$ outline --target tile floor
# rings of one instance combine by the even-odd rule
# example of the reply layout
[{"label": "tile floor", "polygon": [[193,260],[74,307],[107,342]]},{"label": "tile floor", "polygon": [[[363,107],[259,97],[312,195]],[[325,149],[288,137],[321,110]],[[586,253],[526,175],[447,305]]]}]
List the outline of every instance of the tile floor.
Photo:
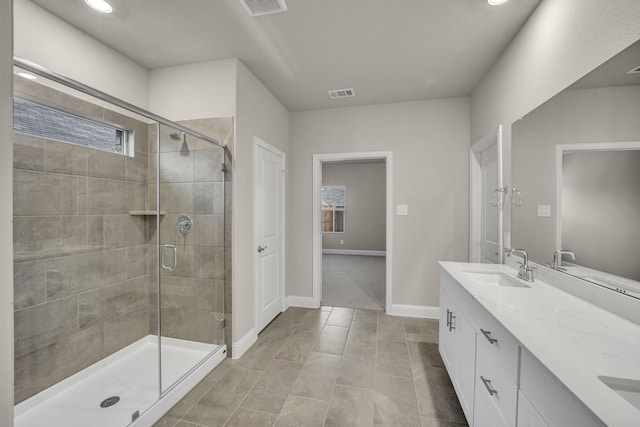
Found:
[{"label": "tile floor", "polygon": [[467,424],[437,349],[438,321],[389,316],[382,312],[343,308],[323,307],[319,309],[290,308],[275,319],[260,335],[257,342],[238,360],[226,359],[160,420],[155,426],[161,427],[238,426],[245,427],[282,426],[394,426],[459,427]]}]

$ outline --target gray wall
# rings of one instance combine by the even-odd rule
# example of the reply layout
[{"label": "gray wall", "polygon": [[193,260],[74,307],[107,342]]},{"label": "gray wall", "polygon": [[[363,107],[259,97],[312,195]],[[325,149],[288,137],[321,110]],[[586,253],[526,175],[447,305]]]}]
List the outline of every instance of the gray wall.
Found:
[{"label": "gray wall", "polygon": [[[344,233],[322,233],[323,249],[364,250],[384,251],[386,247],[386,217],[385,213],[386,203],[386,182],[385,163],[324,163],[322,180],[323,186],[346,185],[346,194],[345,229]],[[340,240],[344,240],[344,244],[340,245]]]},{"label": "gray wall", "polygon": [[640,151],[608,151],[606,152],[579,152],[566,154],[563,159],[562,220],[562,237],[563,247],[575,250],[577,264],[640,281],[640,264],[637,256],[640,252],[640,157]]},{"label": "gray wall", "polygon": [[409,204],[409,216],[393,217],[393,288],[392,303],[397,304],[439,306],[439,260],[464,261],[468,260],[469,128],[468,98],[447,99],[296,112],[291,113],[290,184],[290,204],[287,234],[287,290],[290,295],[312,297],[312,155],[318,153],[336,153],[389,150],[393,152],[393,204]]},{"label": "gray wall", "polygon": [[0,425],[7,426],[13,426],[13,406],[14,402],[13,391],[14,376],[13,359],[13,280],[12,229],[13,212],[12,201],[12,153],[13,149],[12,144],[6,142],[11,141],[12,119],[12,101],[13,91],[12,87],[13,67],[12,61],[13,55],[13,14],[11,1],[1,1],[0,6],[0,141],[5,142],[0,145],[0,198],[4,201],[0,206],[0,266],[0,398]]},{"label": "gray wall", "polygon": [[[614,8],[609,1],[597,0],[543,0],[530,17],[471,95],[471,144],[503,124],[503,149],[505,186],[511,185],[511,125],[613,56],[640,39],[640,3],[636,0],[617,0]],[[511,225],[511,213],[508,203],[503,207],[504,230],[509,232]]]},{"label": "gray wall", "polygon": [[[559,144],[640,140],[640,86],[634,86],[564,91],[513,125],[513,165],[512,184],[523,193],[524,202],[522,208],[512,208],[512,246],[526,248],[533,260],[541,262],[551,262],[555,246],[555,222],[554,217],[557,207],[555,203],[555,145]],[[537,217],[537,204],[547,204],[551,206],[552,217]]]}]

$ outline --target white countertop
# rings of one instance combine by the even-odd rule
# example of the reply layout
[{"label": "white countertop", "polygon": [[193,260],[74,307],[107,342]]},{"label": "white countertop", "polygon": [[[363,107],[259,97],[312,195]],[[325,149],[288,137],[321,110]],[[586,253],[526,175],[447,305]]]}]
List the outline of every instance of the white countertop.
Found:
[{"label": "white countertop", "polygon": [[492,272],[499,271],[515,277],[517,271],[507,265],[440,262],[441,266],[454,278],[486,309],[532,354],[599,418],[609,426],[640,425],[640,411],[600,381],[598,375],[640,380],[640,326],[634,323],[538,280],[529,284],[530,288],[499,287],[478,285],[464,271]]}]

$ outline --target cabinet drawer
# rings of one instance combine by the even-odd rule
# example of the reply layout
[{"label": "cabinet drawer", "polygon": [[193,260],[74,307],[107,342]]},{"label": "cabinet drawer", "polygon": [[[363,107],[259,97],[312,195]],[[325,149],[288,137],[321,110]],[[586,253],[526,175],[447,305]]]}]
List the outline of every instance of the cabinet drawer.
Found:
[{"label": "cabinet drawer", "polygon": [[478,336],[477,340],[479,347],[485,347],[499,362],[504,368],[511,379],[516,385],[518,384],[519,352],[520,351],[518,342],[499,322],[482,307],[477,306],[474,323]]},{"label": "cabinet drawer", "polygon": [[483,400],[489,404],[494,418],[499,425],[513,427],[516,421],[517,397],[518,388],[516,384],[511,378],[502,365],[497,360],[486,345],[477,345],[477,351],[476,374],[476,401],[480,395],[483,395]]}]

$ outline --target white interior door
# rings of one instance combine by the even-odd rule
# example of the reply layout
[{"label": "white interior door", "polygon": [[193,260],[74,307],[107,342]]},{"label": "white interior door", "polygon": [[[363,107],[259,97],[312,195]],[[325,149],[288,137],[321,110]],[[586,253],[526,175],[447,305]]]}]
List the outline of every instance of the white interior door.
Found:
[{"label": "white interior door", "polygon": [[260,331],[282,311],[284,294],[283,289],[283,273],[284,199],[284,154],[273,147],[256,138],[255,147],[255,164],[254,177],[255,205],[254,210],[255,232],[255,259],[256,317],[256,331]]},{"label": "white interior door", "polygon": [[498,144],[493,144],[480,153],[481,179],[481,190],[482,194],[481,207],[481,261],[487,263],[496,263],[500,262],[499,249],[499,240],[500,236],[499,227],[499,214],[501,207],[500,201],[503,194],[495,191],[499,188],[499,169],[498,148]]}]

